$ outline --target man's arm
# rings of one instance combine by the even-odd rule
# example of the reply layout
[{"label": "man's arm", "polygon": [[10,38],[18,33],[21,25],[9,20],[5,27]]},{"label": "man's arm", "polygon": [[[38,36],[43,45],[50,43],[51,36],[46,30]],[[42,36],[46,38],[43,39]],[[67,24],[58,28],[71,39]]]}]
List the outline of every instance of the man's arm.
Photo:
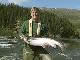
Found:
[{"label": "man's arm", "polygon": [[27,32],[27,27],[26,29],[27,25],[26,21],[25,21],[20,28],[19,32],[19,36],[21,40],[24,40],[24,42],[28,43],[27,41],[27,37],[29,36],[24,36],[28,34],[26,34]]}]

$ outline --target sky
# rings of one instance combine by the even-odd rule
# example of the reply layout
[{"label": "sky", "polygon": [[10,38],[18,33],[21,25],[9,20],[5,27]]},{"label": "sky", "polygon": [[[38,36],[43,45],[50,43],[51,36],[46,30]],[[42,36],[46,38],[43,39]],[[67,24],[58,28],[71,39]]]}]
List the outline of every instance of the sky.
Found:
[{"label": "sky", "polygon": [[35,6],[36,7],[40,7],[53,8],[69,8],[76,9],[80,9],[80,0],[0,0],[1,3],[12,3],[25,7],[31,7]]}]

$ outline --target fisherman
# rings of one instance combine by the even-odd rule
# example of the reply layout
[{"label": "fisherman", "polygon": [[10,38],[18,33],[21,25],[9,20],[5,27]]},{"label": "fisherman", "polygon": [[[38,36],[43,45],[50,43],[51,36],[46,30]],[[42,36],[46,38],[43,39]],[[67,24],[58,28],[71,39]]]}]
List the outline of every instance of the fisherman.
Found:
[{"label": "fisherman", "polygon": [[[19,35],[21,39],[25,42],[25,45],[23,49],[23,60],[52,60],[50,55],[49,55],[47,51],[40,46],[34,46],[27,43],[28,39],[32,37],[40,37],[45,35],[46,36],[45,34],[48,32],[47,28],[44,32],[44,28],[45,28],[43,24],[41,24],[40,16],[40,12],[39,8],[35,7],[32,7],[31,12],[30,10],[31,15],[31,19],[30,20],[26,20],[22,25],[20,30],[20,34]],[[44,44],[44,47],[47,47],[48,45],[49,44]]]}]

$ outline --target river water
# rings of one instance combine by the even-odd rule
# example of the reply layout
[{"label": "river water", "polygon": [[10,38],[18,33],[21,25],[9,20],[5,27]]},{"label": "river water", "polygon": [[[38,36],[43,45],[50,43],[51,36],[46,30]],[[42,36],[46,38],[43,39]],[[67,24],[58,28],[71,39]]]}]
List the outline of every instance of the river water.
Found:
[{"label": "river water", "polygon": [[0,60],[22,60],[22,50],[23,46],[22,41],[21,41],[17,39],[0,39]]},{"label": "river water", "polygon": [[[23,45],[24,45],[22,41],[17,39],[0,39],[0,60],[23,60],[22,57]],[[64,48],[62,53],[59,53],[54,56],[53,55],[53,60],[80,60],[80,39],[75,39],[71,40],[65,39],[67,40],[63,39],[60,41],[64,44]]]}]

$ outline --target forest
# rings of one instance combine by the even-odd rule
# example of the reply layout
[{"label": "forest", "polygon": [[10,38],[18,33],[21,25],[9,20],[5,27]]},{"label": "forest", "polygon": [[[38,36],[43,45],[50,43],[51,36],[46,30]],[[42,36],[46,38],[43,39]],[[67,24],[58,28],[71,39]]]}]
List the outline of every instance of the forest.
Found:
[{"label": "forest", "polygon": [[[48,26],[48,32],[50,37],[59,38],[80,38],[80,25],[79,21],[80,17],[79,18],[80,12],[80,11],[73,9],[75,10],[67,9],[62,9],[48,8],[42,7],[44,8],[39,8],[40,10],[40,18],[43,24],[44,22],[45,26]],[[24,7],[13,4],[14,3],[8,4],[1,4],[0,2],[0,36],[10,36],[14,37],[18,35],[18,32],[22,23],[26,20],[29,20],[31,16],[30,15],[30,9],[32,8],[28,7]]]}]

